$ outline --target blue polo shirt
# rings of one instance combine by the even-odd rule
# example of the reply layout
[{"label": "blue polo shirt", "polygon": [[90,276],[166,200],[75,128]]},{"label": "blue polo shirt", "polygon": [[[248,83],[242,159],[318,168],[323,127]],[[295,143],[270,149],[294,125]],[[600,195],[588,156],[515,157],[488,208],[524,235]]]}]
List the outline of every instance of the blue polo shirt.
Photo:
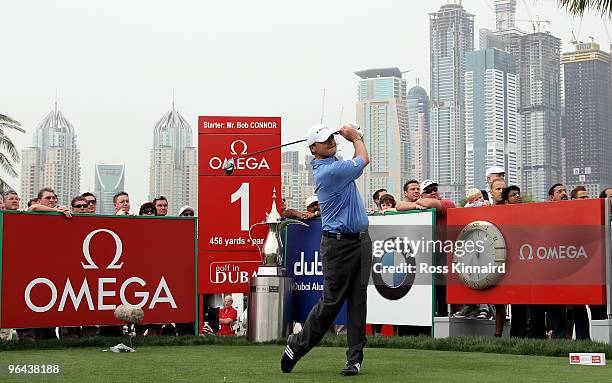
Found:
[{"label": "blue polo shirt", "polygon": [[356,157],[350,160],[339,160],[334,156],[319,160],[315,159],[311,161],[315,183],[315,191],[321,208],[322,228],[327,231],[346,233],[356,233],[366,231],[368,226],[368,219],[363,202],[357,190],[355,180],[361,176],[365,165],[364,160],[360,157]]}]

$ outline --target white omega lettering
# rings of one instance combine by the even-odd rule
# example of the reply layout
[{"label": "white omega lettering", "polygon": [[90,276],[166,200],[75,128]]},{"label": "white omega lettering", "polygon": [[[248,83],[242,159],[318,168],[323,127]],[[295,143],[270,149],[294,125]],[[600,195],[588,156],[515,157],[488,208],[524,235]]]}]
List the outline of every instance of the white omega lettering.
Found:
[{"label": "white omega lettering", "polygon": [[70,295],[75,310],[77,310],[84,295],[86,298],[89,310],[94,311],[94,306],[88,284],[86,279],[84,279],[80,289],[78,295],[76,295],[72,287],[72,285],[69,279],[67,279],[64,291],[63,291],[58,309],[58,311],[63,311],[65,306],[68,295]]},{"label": "white omega lettering", "polygon": [[247,145],[245,141],[241,140],[236,140],[232,142],[230,146],[230,153],[234,155],[236,155],[238,154],[235,148],[236,143],[241,143],[243,149],[240,155],[243,155],[247,153]]},{"label": "white omega lettering", "polygon": [[209,161],[209,166],[213,169],[220,169],[222,166],[222,160],[218,157],[212,157]]},{"label": "white omega lettering", "polygon": [[85,237],[82,248],[84,257],[88,263],[86,264],[82,262],[81,263],[84,269],[98,269],[98,267],[93,261],[91,257],[90,250],[90,242],[94,235],[101,232],[105,232],[111,235],[115,241],[116,248],[114,257],[111,263],[107,267],[107,269],[121,269],[123,263],[117,264],[122,255],[122,244],[121,240],[117,234],[110,230],[106,229],[98,229],[91,232]]},{"label": "white omega lettering", "polygon": [[[527,259],[529,260],[533,259],[533,250],[530,244],[523,244],[520,248],[519,252],[520,256],[520,259],[523,260]],[[528,253],[527,257],[525,257],[524,249],[527,249]]]},{"label": "white omega lettering", "polygon": [[540,247],[536,248],[536,254],[537,258],[542,259],[546,259],[547,254],[546,250],[547,249],[543,247]]},{"label": "white omega lettering", "polygon": [[116,304],[104,304],[104,297],[112,297],[116,296],[115,291],[104,291],[104,284],[109,283],[115,283],[117,278],[98,278],[98,310],[113,310],[116,308]]},{"label": "white omega lettering", "polygon": [[146,282],[142,279],[138,277],[131,277],[126,280],[122,283],[120,290],[120,297],[122,304],[129,304],[134,306],[138,308],[142,308],[146,303],[149,296],[149,292],[135,292],[133,296],[143,298],[138,304],[133,304],[128,301],[125,296],[125,291],[128,285],[132,283],[139,283],[142,287],[146,286]]},{"label": "white omega lettering", "polygon": [[[29,283],[26,288],[24,294],[25,301],[27,305],[32,311],[37,312],[45,312],[49,310],[55,303],[57,299],[57,289],[53,282],[46,278],[36,278]],[[32,288],[38,284],[43,284],[47,285],[50,289],[52,294],[51,299],[47,305],[43,306],[38,306],[33,303],[30,296]]]},{"label": "white omega lettering", "polygon": [[[149,309],[153,309],[157,303],[161,303],[165,302],[170,304],[172,308],[176,309],[177,307],[169,288],[166,282],[164,277],[161,277],[161,279],[156,290],[149,306]],[[165,293],[166,297],[160,297],[162,289]]]}]

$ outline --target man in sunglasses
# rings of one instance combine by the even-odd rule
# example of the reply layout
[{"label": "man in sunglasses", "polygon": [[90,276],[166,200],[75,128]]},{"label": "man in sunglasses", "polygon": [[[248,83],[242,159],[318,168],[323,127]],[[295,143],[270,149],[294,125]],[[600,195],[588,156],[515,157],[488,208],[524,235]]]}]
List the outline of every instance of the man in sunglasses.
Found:
[{"label": "man in sunglasses", "polygon": [[81,195],[81,196],[85,198],[88,204],[88,206],[87,213],[91,214],[95,214],[96,212],[97,204],[97,200],[95,196],[95,195],[90,192],[86,192]]},{"label": "man in sunglasses", "polygon": [[85,197],[79,196],[72,198],[71,205],[72,209],[72,213],[80,214],[84,214],[89,212],[89,204]]},{"label": "man in sunglasses", "polygon": [[31,205],[26,211],[43,212],[59,212],[63,214],[68,218],[72,216],[69,207],[59,205],[57,196],[54,190],[49,187],[45,187],[40,190],[37,196],[38,202]]}]

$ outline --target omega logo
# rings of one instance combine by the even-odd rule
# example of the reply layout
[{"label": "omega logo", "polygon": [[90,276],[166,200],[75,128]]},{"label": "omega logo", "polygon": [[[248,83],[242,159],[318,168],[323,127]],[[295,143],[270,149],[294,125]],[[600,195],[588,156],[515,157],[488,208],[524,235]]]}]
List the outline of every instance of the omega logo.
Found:
[{"label": "omega logo", "polygon": [[[256,170],[265,169],[270,170],[270,167],[265,157],[260,159],[253,157],[247,157],[243,158],[235,158],[234,160],[236,169],[243,170],[247,169],[250,170]],[[234,156],[245,156],[248,152],[248,146],[246,142],[242,140],[234,140],[230,145],[230,154]],[[210,157],[209,164],[210,168],[214,170],[220,170],[225,162],[231,158]],[[236,149],[242,148],[241,152]]]},{"label": "omega logo", "polygon": [[[145,306],[149,309],[154,309],[157,304],[164,303],[169,304],[171,308],[178,309],[167,281],[162,275],[156,285],[148,284],[146,280],[138,276],[125,276],[119,280],[116,276],[91,278],[89,280],[85,274],[79,287],[78,283],[74,284],[69,277],[56,283],[52,279],[44,277],[35,278],[28,283],[24,291],[24,301],[30,310],[37,313],[43,313],[51,310],[55,307],[56,311],[61,312],[65,310],[71,301],[74,310],[78,311],[83,301],[88,311],[96,311],[113,310],[117,307],[115,303],[104,302],[108,299],[120,300],[121,304],[129,304],[141,308]],[[102,232],[110,234],[115,242],[115,252],[113,260],[107,265],[106,270],[117,270],[122,268],[124,262],[118,263],[122,255],[123,248],[121,239],[116,233],[108,229],[96,229],[88,234],[84,239],[82,245],[83,255],[87,263],[81,262],[83,269],[100,269],[92,260],[90,250],[90,242],[95,235]],[[42,288],[46,287],[51,295],[43,305],[38,305],[32,301],[32,290]],[[128,294],[130,284],[140,285],[140,290]],[[93,295],[90,286],[94,287]],[[155,291],[150,288],[156,286]],[[59,304],[56,305],[59,297]]]},{"label": "omega logo", "polygon": [[80,262],[84,269],[98,269],[98,267],[93,261],[89,250],[90,248],[90,242],[94,235],[101,232],[109,233],[113,238],[115,242],[116,248],[115,254],[113,259],[111,263],[107,266],[107,269],[121,269],[123,263],[117,264],[122,255],[122,249],[123,249],[121,240],[117,234],[110,230],[106,229],[97,229],[88,234],[85,238],[82,247],[83,251],[83,255],[88,264]]},{"label": "omega logo", "polygon": [[230,146],[230,153],[233,155],[237,155],[240,153],[237,153],[235,149],[235,145],[238,143],[241,143],[242,147],[242,151],[240,154],[240,155],[244,155],[247,154],[247,145],[245,141],[241,140],[234,140]]}]

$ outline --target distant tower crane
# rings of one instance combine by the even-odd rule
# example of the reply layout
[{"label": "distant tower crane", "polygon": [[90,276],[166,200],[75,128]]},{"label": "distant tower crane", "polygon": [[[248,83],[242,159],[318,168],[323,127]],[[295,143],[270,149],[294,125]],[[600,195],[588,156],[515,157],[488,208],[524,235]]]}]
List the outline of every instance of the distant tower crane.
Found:
[{"label": "distant tower crane", "polygon": [[542,32],[543,28],[541,24],[546,24],[550,25],[551,24],[550,20],[543,20],[538,17],[537,14],[535,19],[527,19],[517,20],[515,21],[526,22],[530,22],[532,25],[533,33],[536,33],[536,28],[538,32]]}]

